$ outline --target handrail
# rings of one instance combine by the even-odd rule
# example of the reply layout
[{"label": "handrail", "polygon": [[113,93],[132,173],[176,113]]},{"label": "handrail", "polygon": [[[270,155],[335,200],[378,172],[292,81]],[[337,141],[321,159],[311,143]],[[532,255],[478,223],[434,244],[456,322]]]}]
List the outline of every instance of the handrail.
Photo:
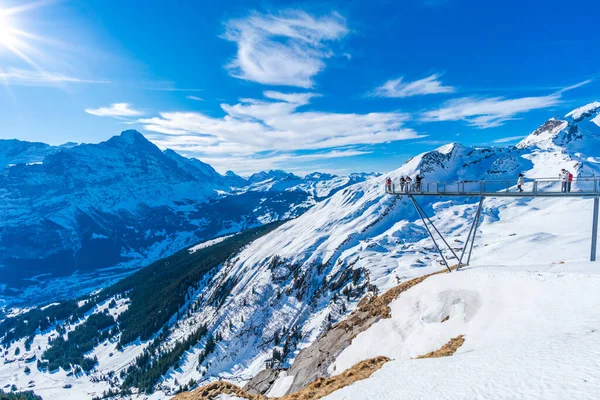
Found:
[{"label": "handrail", "polygon": [[524,179],[521,190],[517,190],[517,179],[469,180],[441,181],[427,181],[404,183],[393,182],[385,186],[387,194],[440,195],[481,195],[524,196],[555,196],[568,195],[572,196],[595,195],[600,195],[600,177],[580,177],[574,178],[570,181],[566,181],[560,178],[548,178]]}]

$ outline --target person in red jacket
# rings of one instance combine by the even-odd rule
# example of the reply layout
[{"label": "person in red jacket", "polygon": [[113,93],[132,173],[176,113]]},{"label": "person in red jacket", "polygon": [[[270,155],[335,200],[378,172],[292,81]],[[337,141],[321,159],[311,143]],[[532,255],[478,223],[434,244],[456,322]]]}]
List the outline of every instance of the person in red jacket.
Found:
[{"label": "person in red jacket", "polygon": [[392,191],[392,181],[390,177],[389,176],[386,180],[386,187],[387,191],[391,193]]},{"label": "person in red jacket", "polygon": [[571,190],[571,187],[573,179],[573,174],[568,171],[567,172],[568,176],[567,191],[568,192],[572,191]]}]

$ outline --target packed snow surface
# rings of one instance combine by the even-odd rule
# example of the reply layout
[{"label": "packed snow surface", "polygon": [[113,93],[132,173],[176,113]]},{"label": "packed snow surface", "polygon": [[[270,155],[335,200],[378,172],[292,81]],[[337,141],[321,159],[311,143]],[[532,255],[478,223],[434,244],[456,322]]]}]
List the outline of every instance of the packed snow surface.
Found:
[{"label": "packed snow surface", "polygon": [[[588,262],[527,266],[491,266],[480,263],[461,272],[434,276],[404,293],[391,303],[392,316],[377,323],[354,339],[351,345],[343,351],[330,369],[334,373],[338,373],[362,360],[384,355],[393,359],[370,378],[336,392],[325,398],[330,400],[395,399],[400,397],[409,399],[522,398],[561,399],[595,399],[600,393],[600,309],[594,306],[600,301],[600,264]],[[460,335],[465,335],[465,342],[452,357],[433,359],[414,359],[418,356],[440,348],[451,339]]]}]

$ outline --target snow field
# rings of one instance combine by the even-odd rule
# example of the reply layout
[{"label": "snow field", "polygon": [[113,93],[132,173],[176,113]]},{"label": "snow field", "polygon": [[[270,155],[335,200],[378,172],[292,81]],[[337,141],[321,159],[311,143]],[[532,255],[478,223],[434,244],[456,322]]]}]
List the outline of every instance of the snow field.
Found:
[{"label": "snow field", "polygon": [[[594,306],[600,299],[600,266],[596,263],[584,262],[561,265],[496,267],[474,266],[461,272],[433,276],[399,296],[391,305],[392,317],[380,321],[354,339],[351,345],[342,352],[330,369],[333,374],[339,373],[362,360],[381,355],[394,359],[370,378],[335,392],[325,399],[424,399],[439,398],[450,399],[485,398],[594,399],[600,394],[600,309]],[[439,359],[414,359],[418,356],[437,349],[459,334],[465,334],[465,343],[453,356]]]}]

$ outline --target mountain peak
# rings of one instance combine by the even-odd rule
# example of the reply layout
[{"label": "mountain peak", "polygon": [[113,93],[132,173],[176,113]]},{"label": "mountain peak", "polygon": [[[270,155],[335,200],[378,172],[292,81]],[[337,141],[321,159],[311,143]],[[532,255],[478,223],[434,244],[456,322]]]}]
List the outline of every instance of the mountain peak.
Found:
[{"label": "mountain peak", "polygon": [[587,117],[588,117],[597,112],[600,112],[600,102],[595,101],[575,109],[565,115],[566,118],[571,118],[576,121],[579,121]]},{"label": "mountain peak", "polygon": [[133,144],[140,140],[147,141],[147,140],[141,133],[136,130],[127,130],[122,132],[119,136],[120,138],[128,143]]},{"label": "mountain peak", "polygon": [[127,148],[134,148],[145,152],[149,152],[157,154],[162,154],[162,151],[158,149],[158,147],[151,142],[142,134],[136,130],[125,130],[120,135],[114,136],[105,143],[112,147]]},{"label": "mountain peak", "polygon": [[552,141],[560,131],[567,127],[568,123],[567,121],[560,120],[553,118],[551,118],[540,126],[515,146],[521,149],[534,145],[540,147],[540,146],[545,147],[552,145]]},{"label": "mountain peak", "polygon": [[439,153],[446,154],[450,154],[457,146],[461,146],[457,143],[456,143],[452,142],[454,143],[449,143],[437,148],[435,151],[436,151]]}]

